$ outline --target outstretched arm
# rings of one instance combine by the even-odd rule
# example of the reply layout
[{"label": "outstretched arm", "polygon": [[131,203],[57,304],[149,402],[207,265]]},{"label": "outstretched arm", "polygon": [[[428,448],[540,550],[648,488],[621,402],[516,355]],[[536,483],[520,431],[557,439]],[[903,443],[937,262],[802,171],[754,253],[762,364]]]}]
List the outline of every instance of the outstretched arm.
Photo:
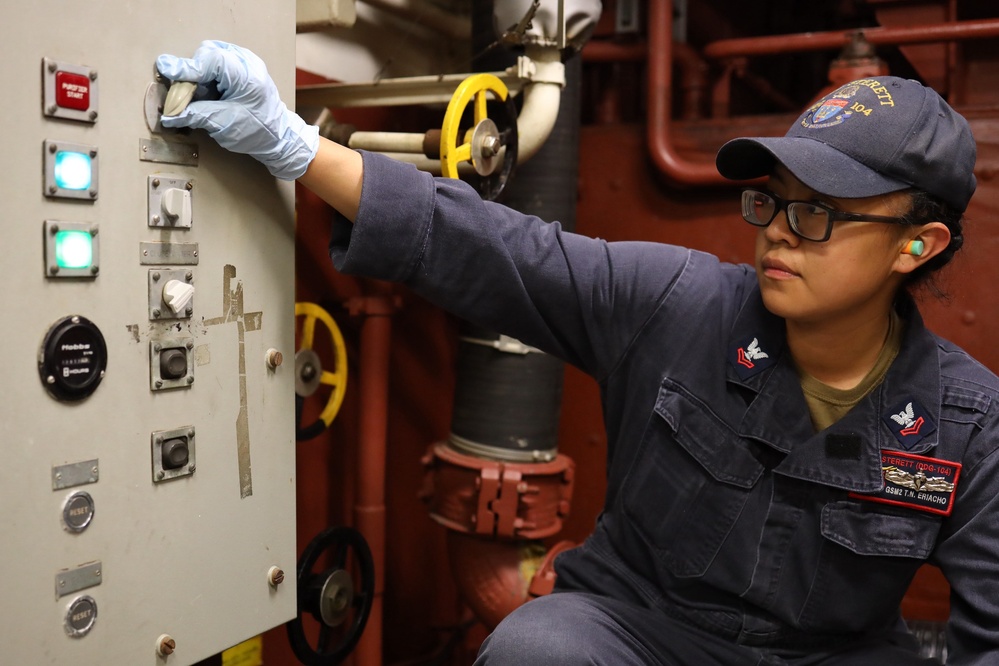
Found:
[{"label": "outstretched arm", "polygon": [[305,172],[298,180],[330,205],[352,223],[356,218],[361,194],[363,170],[362,157],[355,151],[321,137],[315,158],[310,162]]}]

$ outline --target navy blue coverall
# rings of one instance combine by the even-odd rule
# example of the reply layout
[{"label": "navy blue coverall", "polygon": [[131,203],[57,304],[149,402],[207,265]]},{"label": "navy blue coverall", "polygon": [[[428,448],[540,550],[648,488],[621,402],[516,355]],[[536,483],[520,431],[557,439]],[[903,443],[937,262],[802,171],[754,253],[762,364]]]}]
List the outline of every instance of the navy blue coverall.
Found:
[{"label": "navy blue coverall", "polygon": [[882,383],[837,423],[816,434],[784,338],[784,322],[764,309],[752,266],[725,264],[708,254],[662,244],[606,241],[585,237],[486,201],[460,181],[440,179],[377,155],[364,153],[364,181],[357,223],[335,220],[329,253],[339,271],[404,283],[428,300],[463,318],[533,345],[582,369],[599,381],[608,440],[608,496],[591,537],[557,559],[558,592],[516,610],[487,642],[482,663],[842,664],[922,663],[897,649],[900,602],[917,568],[927,561],[940,567],[952,586],[948,641],[951,664],[999,665],[999,439],[997,426],[999,379],[960,349],[928,332],[911,300],[902,297],[899,311],[906,326],[900,352]]}]

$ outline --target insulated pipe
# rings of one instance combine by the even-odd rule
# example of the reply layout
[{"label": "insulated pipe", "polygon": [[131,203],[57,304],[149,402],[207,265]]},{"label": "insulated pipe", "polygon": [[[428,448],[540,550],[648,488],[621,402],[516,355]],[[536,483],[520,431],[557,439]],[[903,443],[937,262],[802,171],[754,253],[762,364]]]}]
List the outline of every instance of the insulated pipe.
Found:
[{"label": "insulated pipe", "polygon": [[[510,612],[532,596],[530,587],[536,570],[538,557],[544,555],[540,541],[523,539],[489,539],[449,529],[447,538],[452,574],[461,597],[481,621],[491,628]],[[559,220],[567,231],[575,228],[578,169],[581,58],[575,57],[566,64],[566,77],[569,82],[556,101],[557,123],[546,131],[552,134],[534,160],[525,166],[503,192],[503,201],[512,208],[549,220]],[[559,363],[543,369],[544,377],[539,377],[537,370],[523,375],[523,382],[542,382],[561,394],[563,368]],[[500,433],[518,432],[520,426],[516,422],[495,424]],[[538,595],[550,591],[554,573],[548,570],[547,587],[538,584]],[[492,61],[477,63],[484,69],[495,69]],[[481,4],[473,19],[487,13]],[[557,411],[553,425],[557,444]],[[486,57],[494,59],[503,55],[495,52]],[[456,386],[456,393],[467,388]],[[542,557],[542,563],[552,558]]]},{"label": "insulated pipe", "polygon": [[471,26],[469,20],[441,10],[429,2],[419,2],[415,0],[361,0],[366,4],[403,18],[413,23],[427,27],[453,40],[467,41],[471,39]]},{"label": "insulated pipe", "polygon": [[718,172],[713,162],[695,162],[684,159],[675,152],[671,138],[672,66],[672,27],[673,19],[672,0],[650,0],[648,21],[649,29],[649,41],[647,131],[650,154],[657,168],[675,182],[694,185],[706,185],[731,183]]},{"label": "insulated pipe", "polygon": [[849,43],[856,32],[861,32],[868,43],[876,45],[897,45],[988,38],[999,36],[999,18],[978,20],[958,21],[944,24],[886,28],[868,28],[849,31],[839,31],[777,35],[765,37],[720,40],[707,45],[704,50],[705,57],[712,59],[725,59],[737,57],[794,53],[812,50],[824,50],[840,48]]}]

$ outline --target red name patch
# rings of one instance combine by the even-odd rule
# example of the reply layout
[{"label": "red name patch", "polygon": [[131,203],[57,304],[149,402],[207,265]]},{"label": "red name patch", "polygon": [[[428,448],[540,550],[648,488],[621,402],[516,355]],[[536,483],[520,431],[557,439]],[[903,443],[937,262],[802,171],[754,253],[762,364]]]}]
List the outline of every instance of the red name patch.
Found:
[{"label": "red name patch", "polygon": [[850,493],[850,497],[912,508],[942,515],[950,515],[956,490],[961,467],[959,463],[890,450],[882,452],[881,458],[883,483],[881,491],[873,494]]}]

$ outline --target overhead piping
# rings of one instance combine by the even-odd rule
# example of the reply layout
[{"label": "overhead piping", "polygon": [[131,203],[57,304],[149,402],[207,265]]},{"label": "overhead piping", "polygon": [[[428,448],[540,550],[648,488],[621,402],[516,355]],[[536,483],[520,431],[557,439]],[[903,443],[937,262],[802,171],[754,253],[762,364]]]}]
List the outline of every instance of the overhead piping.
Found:
[{"label": "overhead piping", "polygon": [[[718,173],[713,162],[687,160],[676,154],[671,135],[672,83],[672,0],[650,0],[649,10],[648,115],[647,134],[650,154],[657,168],[674,182],[690,185],[731,184]],[[857,31],[837,31],[723,40],[707,45],[703,52],[706,59],[735,60],[749,56],[794,53],[804,51],[842,48],[854,38]],[[900,28],[870,28],[862,31],[866,40],[872,44],[893,45],[987,38],[999,36],[999,18]]]},{"label": "overhead piping", "polygon": [[812,50],[824,50],[841,48],[849,43],[856,32],[861,32],[866,41],[875,45],[897,45],[990,38],[999,36],[999,19],[957,21],[950,23],[904,27],[884,27],[866,28],[859,30],[806,33],[722,40],[708,44],[703,51],[706,58],[713,59],[725,59],[738,57],[794,53]]},{"label": "overhead piping", "polygon": [[649,7],[649,43],[647,125],[647,135],[651,157],[658,169],[675,182],[694,185],[705,185],[729,183],[717,170],[713,162],[687,160],[676,153],[671,138],[672,66],[672,0],[651,0]]}]

